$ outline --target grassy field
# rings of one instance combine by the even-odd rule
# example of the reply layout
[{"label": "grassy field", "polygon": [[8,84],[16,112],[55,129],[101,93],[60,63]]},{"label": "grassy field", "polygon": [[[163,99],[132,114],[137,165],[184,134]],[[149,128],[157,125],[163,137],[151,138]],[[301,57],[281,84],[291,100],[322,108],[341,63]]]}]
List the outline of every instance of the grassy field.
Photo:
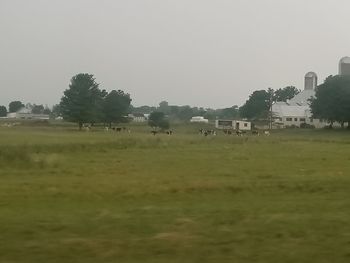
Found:
[{"label": "grassy field", "polygon": [[93,132],[77,132],[74,127],[0,127],[0,263],[29,262],[69,262],[73,263],[120,262],[281,262],[350,262],[350,132],[333,131],[299,130],[273,133],[270,137],[230,136],[203,137],[196,134],[196,127],[176,127],[174,136],[159,135],[153,136],[146,133],[144,127],[134,127],[135,132],[120,134],[99,131]]}]

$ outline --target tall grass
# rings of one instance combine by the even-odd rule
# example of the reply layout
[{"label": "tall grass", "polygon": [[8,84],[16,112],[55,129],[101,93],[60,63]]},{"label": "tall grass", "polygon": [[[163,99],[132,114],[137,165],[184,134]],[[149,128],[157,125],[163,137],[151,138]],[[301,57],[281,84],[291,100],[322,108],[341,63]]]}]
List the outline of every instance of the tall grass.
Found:
[{"label": "tall grass", "polygon": [[173,136],[149,134],[147,127],[140,126],[130,134],[109,133],[98,130],[89,133],[63,128],[16,127],[12,129],[0,128],[0,262],[348,262],[350,203],[349,193],[350,179],[350,137],[348,133],[335,131],[276,131],[269,137],[240,137],[219,135],[215,137],[201,137],[193,126],[179,127]]}]

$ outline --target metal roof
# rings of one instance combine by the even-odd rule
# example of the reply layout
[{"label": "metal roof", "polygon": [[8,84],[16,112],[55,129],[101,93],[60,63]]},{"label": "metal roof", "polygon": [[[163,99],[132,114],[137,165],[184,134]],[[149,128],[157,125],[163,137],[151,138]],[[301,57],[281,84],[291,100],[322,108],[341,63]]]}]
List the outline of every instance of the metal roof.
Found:
[{"label": "metal roof", "polygon": [[340,61],[339,63],[344,64],[342,63],[349,64],[350,64],[350,57],[343,57]]},{"label": "metal roof", "polygon": [[309,101],[308,101],[310,98],[315,96],[315,91],[313,90],[304,90],[298,94],[293,98],[290,100],[286,102],[277,102],[272,105],[272,110],[274,114],[278,117],[283,117],[287,116],[296,117],[311,117],[311,114],[309,105]]},{"label": "metal roof", "polygon": [[289,99],[288,104],[293,105],[308,106],[309,104],[309,99],[313,97],[315,97],[315,91],[310,89],[311,90],[306,89],[308,90],[304,90],[298,94],[290,100]]}]

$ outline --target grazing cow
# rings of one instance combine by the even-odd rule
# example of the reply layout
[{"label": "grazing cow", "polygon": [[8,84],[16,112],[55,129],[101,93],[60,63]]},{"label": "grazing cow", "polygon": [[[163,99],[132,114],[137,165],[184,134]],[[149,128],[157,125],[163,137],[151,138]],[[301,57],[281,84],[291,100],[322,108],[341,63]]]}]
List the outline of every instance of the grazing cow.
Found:
[{"label": "grazing cow", "polygon": [[159,132],[157,131],[152,130],[151,132],[154,136]]},{"label": "grazing cow", "polygon": [[232,130],[225,129],[223,130],[224,134],[229,135],[233,134],[232,133]]},{"label": "grazing cow", "polygon": [[259,136],[260,135],[258,130],[252,130],[252,135],[256,135]]},{"label": "grazing cow", "polygon": [[172,135],[173,133],[173,131],[171,130],[169,130],[167,131],[166,132],[167,135]]},{"label": "grazing cow", "polygon": [[91,126],[89,125],[83,125],[83,129],[87,132],[89,132],[91,130]]},{"label": "grazing cow", "polygon": [[243,132],[241,130],[237,130],[236,133],[237,136],[243,136]]},{"label": "grazing cow", "polygon": [[266,136],[270,136],[270,131],[264,131],[264,135]]}]

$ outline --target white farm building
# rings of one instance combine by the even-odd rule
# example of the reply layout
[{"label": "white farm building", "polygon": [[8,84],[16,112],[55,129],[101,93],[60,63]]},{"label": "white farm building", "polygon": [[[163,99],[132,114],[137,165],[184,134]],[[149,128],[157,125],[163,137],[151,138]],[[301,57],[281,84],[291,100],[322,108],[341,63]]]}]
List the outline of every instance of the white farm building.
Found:
[{"label": "white farm building", "polygon": [[[305,81],[304,90],[298,94],[290,100],[286,102],[277,102],[272,105],[272,113],[274,120],[274,126],[281,128],[293,126],[299,127],[304,124],[307,125],[311,125],[317,128],[322,128],[331,124],[328,122],[322,121],[318,119],[313,119],[309,104],[310,99],[315,96],[315,90],[317,86],[317,77],[316,73],[312,72],[308,72],[305,76]],[[343,76],[345,75],[350,76],[350,57],[343,57],[339,62],[339,75]],[[340,126],[340,123],[334,123],[333,126]]]},{"label": "white farm building", "polygon": [[215,121],[215,126],[217,129],[221,129],[226,130],[224,129],[231,130],[240,130],[244,131],[251,130],[251,122],[246,121],[234,120],[225,120],[219,119]]},{"label": "white farm building", "polygon": [[32,120],[49,120],[50,116],[47,114],[36,114],[32,113],[31,109],[25,108],[27,107],[23,107],[16,112],[8,113],[7,116],[8,119],[23,119]]},{"label": "white farm building", "polygon": [[199,116],[195,116],[191,118],[190,121],[192,123],[208,123],[209,121],[210,120],[203,118],[205,117]]},{"label": "white farm building", "polygon": [[274,120],[274,126],[279,128],[292,127],[300,127],[300,125],[305,124],[314,126],[316,128],[322,128],[329,124],[329,123],[313,118],[312,115],[309,104],[309,99],[315,96],[315,89],[317,86],[317,76],[315,72],[310,72],[305,75],[305,85],[304,90],[291,99],[286,102],[277,102],[272,105],[272,112]]}]

